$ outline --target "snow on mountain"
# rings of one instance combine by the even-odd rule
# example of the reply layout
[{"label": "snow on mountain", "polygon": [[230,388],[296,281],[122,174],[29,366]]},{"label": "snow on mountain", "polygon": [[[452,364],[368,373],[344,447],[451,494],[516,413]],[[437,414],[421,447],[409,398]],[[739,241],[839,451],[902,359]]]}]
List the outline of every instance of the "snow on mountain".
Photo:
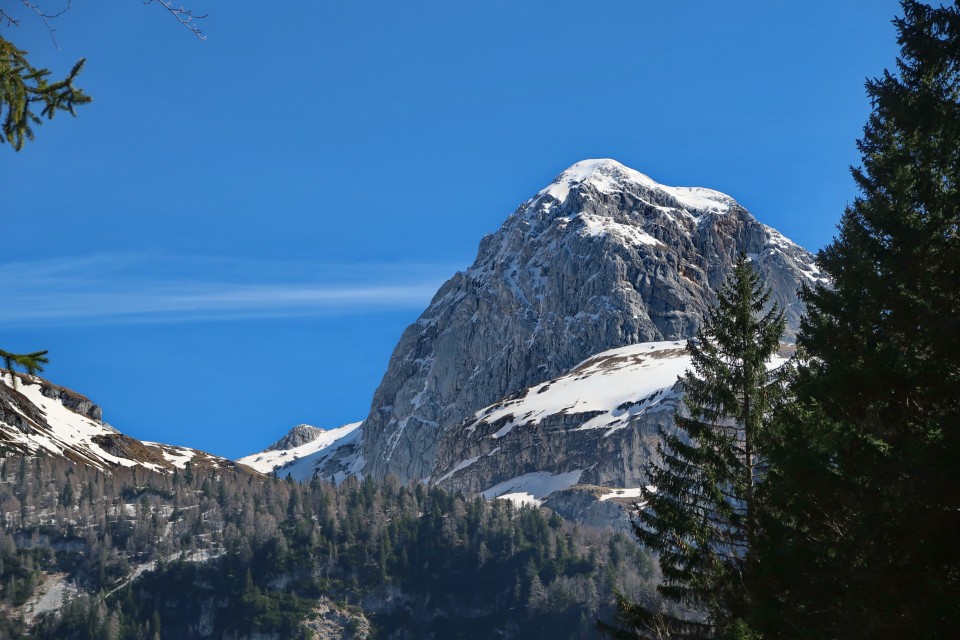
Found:
[{"label": "snow on mountain", "polygon": [[[672,198],[677,206],[664,208],[672,208],[693,213],[711,211],[726,213],[735,202],[730,196],[714,190],[697,187],[672,187],[660,184],[644,174],[611,159],[590,159],[576,163],[560,174],[552,184],[538,192],[538,196],[548,196],[557,203],[561,204],[566,201],[571,189],[578,186],[588,185],[600,194],[611,195],[622,189],[623,183],[632,183],[653,191],[658,191]],[[552,207],[554,203],[546,202],[546,208]]]},{"label": "snow on mountain", "polygon": [[29,454],[46,454],[62,456],[74,462],[109,471],[113,467],[128,467],[139,466],[153,471],[170,472],[175,468],[184,468],[188,461],[198,466],[237,468],[234,462],[194,449],[138,440],[125,435],[103,422],[101,408],[84,396],[36,376],[17,374],[15,388],[10,374],[5,372],[0,377],[0,449]]},{"label": "snow on mountain", "polygon": [[475,263],[446,282],[417,321],[406,330],[395,349],[364,424],[362,447],[367,464],[364,472],[379,478],[393,473],[403,479],[434,479],[473,456],[450,458],[452,465],[440,470],[440,449],[455,449],[461,434],[455,427],[500,399],[561,375],[591,355],[636,343],[684,340],[694,334],[741,251],[749,255],[787,317],[788,341],[798,326],[803,307],[796,293],[801,283],[823,280],[813,255],[760,222],[728,195],[707,188],[666,186],[612,159],[578,161],[518,208],[496,232],[482,239]]},{"label": "snow on mountain", "polygon": [[[306,425],[299,425],[279,441],[264,451],[240,458],[236,461],[265,474],[275,473],[281,477],[289,476],[298,481],[310,481],[324,466],[323,479],[342,482],[345,477],[360,475],[365,462],[359,452],[359,442],[361,434],[361,422],[356,422],[333,429],[326,430]],[[280,448],[281,443],[297,442],[306,434],[314,438],[298,445]]]},{"label": "snow on mountain", "polygon": [[582,472],[577,470],[565,473],[553,474],[547,472],[533,472],[499,483],[480,494],[487,500],[496,499],[508,500],[517,505],[528,504],[540,505],[546,497],[557,491],[571,487],[577,484]]},{"label": "snow on mountain", "polygon": [[[690,368],[691,360],[682,341],[656,341],[608,350],[591,357],[560,376],[532,386],[479,411],[453,429],[441,443],[433,476],[441,487],[498,498],[541,503],[553,493],[579,485],[591,485],[600,500],[631,497],[644,482],[644,464],[655,457],[658,429],[674,430],[673,416],[680,408],[681,391],[676,379]],[[783,351],[768,362],[768,368],[776,368],[787,362],[790,345],[783,345]]]},{"label": "snow on mountain", "polygon": [[505,423],[491,438],[500,439],[517,425],[536,426],[546,417],[559,414],[583,414],[597,412],[596,416],[583,423],[578,429],[618,429],[627,425],[630,416],[649,409],[671,396],[670,389],[681,374],[689,368],[690,360],[685,351],[685,343],[677,341],[665,341],[633,345],[607,351],[590,358],[565,375],[524,390],[516,399],[502,401],[477,413],[477,420],[465,428],[470,434],[482,423]]}]

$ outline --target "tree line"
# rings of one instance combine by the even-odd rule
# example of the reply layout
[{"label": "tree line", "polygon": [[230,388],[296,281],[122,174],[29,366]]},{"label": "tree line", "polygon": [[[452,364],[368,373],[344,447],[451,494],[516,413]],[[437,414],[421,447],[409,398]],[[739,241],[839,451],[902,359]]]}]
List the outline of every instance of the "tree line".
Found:
[{"label": "tree line", "polygon": [[[466,638],[557,636],[599,637],[593,621],[613,615],[615,591],[643,601],[655,599],[656,563],[627,536],[571,526],[547,510],[467,497],[418,484],[350,479],[337,486],[318,480],[305,484],[218,469],[186,468],[168,476],[133,467],[105,473],[55,457],[10,455],[0,459],[0,638],[121,639],[244,637],[256,632],[278,638],[309,637],[303,624],[326,602],[377,637]],[[27,624],[24,604],[55,576],[70,587],[61,607]]]}]

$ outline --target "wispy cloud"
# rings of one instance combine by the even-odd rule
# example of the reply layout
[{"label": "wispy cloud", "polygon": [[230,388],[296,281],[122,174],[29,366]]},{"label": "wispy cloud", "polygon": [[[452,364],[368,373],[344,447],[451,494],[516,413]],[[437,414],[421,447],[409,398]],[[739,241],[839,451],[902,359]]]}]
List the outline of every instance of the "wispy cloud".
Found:
[{"label": "wispy cloud", "polygon": [[360,263],[356,264],[315,263],[300,261],[262,261],[246,259],[154,255],[98,254],[41,261],[0,264],[0,324],[89,322],[106,323],[203,321],[324,315],[382,309],[424,307],[453,268],[449,265],[413,263],[387,264]]}]

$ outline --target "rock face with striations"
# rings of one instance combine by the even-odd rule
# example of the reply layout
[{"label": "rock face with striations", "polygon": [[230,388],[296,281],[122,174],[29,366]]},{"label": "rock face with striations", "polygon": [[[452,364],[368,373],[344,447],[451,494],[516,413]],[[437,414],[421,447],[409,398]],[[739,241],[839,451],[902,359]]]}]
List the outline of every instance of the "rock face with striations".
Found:
[{"label": "rock face with striations", "polygon": [[572,166],[515,211],[497,232],[482,239],[475,264],[446,281],[419,319],[406,330],[394,351],[363,428],[363,454],[367,461],[365,472],[377,477],[393,473],[403,479],[428,479],[434,471],[438,441],[444,434],[482,408],[522,389],[558,376],[593,354],[612,348],[649,341],[686,339],[695,332],[740,251],[749,254],[773,291],[773,299],[786,310],[790,333],[796,329],[802,309],[796,293],[800,282],[821,279],[812,255],[754,217],[729,196],[708,189],[665,186],[613,160],[586,160]]}]

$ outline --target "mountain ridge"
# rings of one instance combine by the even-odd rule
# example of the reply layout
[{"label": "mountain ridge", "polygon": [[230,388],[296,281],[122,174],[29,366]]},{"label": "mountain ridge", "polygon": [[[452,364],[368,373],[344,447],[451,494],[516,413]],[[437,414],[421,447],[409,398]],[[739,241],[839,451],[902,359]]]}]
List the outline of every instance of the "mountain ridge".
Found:
[{"label": "mountain ridge", "polygon": [[37,376],[3,371],[0,375],[0,450],[32,455],[43,453],[65,457],[73,462],[108,472],[115,467],[139,467],[161,473],[172,473],[177,469],[183,469],[188,462],[196,466],[238,470],[247,474],[254,471],[230,460],[191,448],[139,440],[126,435],[102,420],[102,409],[85,396]]}]

